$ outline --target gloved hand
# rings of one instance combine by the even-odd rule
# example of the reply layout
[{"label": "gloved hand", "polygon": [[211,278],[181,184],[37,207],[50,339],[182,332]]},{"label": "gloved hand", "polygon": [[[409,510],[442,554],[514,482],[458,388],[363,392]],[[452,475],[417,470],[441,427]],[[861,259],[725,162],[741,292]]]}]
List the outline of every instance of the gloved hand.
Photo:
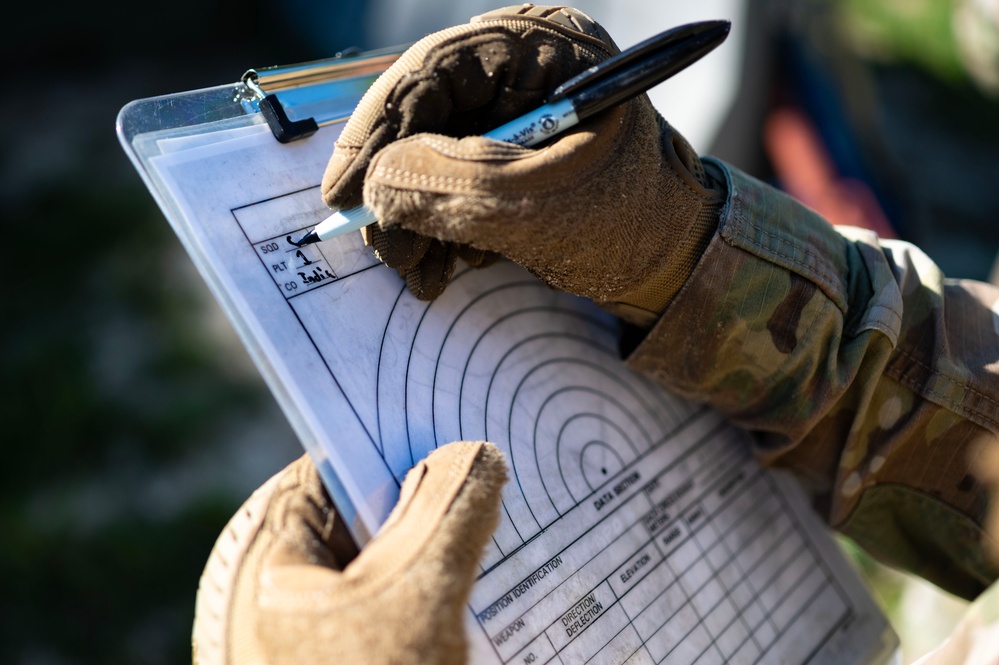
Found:
[{"label": "gloved hand", "polygon": [[501,490],[506,478],[506,466],[498,449],[485,442],[455,442],[437,449],[410,471],[402,487],[399,502],[380,531],[359,554],[328,497],[308,456],[303,456],[258,489],[229,522],[212,551],[199,584],[193,633],[194,665],[337,663],[404,663],[455,664],[466,661],[465,607],[482,549],[498,523]]},{"label": "gloved hand", "polygon": [[716,228],[723,194],[686,141],[657,114],[646,94],[597,116],[538,148],[525,148],[476,136],[535,108],[563,81],[619,51],[605,31],[576,9],[524,5],[494,10],[462,25],[430,35],[412,46],[365,94],[337,142],[323,180],[323,200],[333,208],[354,207],[364,201],[380,219],[364,231],[380,260],[398,269],[417,298],[434,299],[450,280],[458,255],[475,265],[496,252],[514,260],[554,287],[589,298],[630,321],[645,325],[653,323],[685,281]]}]

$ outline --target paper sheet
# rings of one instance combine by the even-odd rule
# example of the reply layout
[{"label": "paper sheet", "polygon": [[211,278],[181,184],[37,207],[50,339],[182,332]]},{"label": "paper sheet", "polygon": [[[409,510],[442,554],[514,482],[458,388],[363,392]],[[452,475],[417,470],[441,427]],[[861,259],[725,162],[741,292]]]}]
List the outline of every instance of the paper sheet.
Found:
[{"label": "paper sheet", "polygon": [[431,305],[412,298],[395,272],[379,264],[355,233],[301,249],[289,244],[330,213],[321,203],[318,184],[339,127],[328,127],[309,140],[281,146],[267,132],[237,131],[210,140],[173,143],[149,163],[182,214],[172,223],[230,317],[320,470],[334,498],[362,541],[375,532],[394,504],[405,471],[436,447],[455,440],[489,440],[504,450],[513,475],[504,492],[501,523],[485,553],[469,606],[468,627],[475,662],[531,663],[854,663],[883,662],[893,650],[893,636],[873,603],[792,484],[757,467],[748,455],[745,435],[725,424],[715,413],[670,396],[620,363],[615,320],[585,300],[552,290],[510,262],[479,271],[462,266],[444,294]]}]

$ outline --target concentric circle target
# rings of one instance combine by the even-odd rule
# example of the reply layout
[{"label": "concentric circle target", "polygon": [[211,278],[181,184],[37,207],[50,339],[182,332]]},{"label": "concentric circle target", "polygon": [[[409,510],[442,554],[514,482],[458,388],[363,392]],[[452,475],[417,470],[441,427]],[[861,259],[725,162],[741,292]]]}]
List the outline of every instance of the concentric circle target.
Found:
[{"label": "concentric circle target", "polygon": [[378,408],[378,438],[384,458],[398,479],[434,448],[456,440],[488,440],[504,451],[514,473],[503,494],[505,514],[493,540],[501,554],[514,550],[584,500],[609,478],[656,445],[687,415],[685,403],[667,399],[660,389],[630,370],[620,361],[616,320],[586,300],[548,288],[513,264],[501,263],[484,271],[467,269],[459,273],[441,297],[430,305],[399,295],[386,328],[377,374],[379,404],[405,404],[397,413]]}]

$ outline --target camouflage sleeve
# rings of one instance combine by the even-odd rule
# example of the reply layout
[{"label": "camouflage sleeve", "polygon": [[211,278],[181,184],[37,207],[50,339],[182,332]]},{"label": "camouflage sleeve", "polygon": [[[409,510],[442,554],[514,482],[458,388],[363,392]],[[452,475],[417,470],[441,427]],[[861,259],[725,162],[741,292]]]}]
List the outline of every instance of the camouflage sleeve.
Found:
[{"label": "camouflage sleeve", "polygon": [[971,474],[979,443],[999,432],[999,337],[996,312],[999,290],[982,283],[945,279],[933,262],[911,244],[882,240],[862,229],[838,229],[793,199],[723,163],[707,160],[726,175],[728,197],[717,232],[688,281],[655,326],[629,357],[629,364],[678,393],[713,406],[756,435],[755,454],[763,464],[792,470],[829,523],[886,563],[913,572],[964,598],[974,597],[997,577],[986,551],[987,538],[982,528],[987,508],[987,488]]}]

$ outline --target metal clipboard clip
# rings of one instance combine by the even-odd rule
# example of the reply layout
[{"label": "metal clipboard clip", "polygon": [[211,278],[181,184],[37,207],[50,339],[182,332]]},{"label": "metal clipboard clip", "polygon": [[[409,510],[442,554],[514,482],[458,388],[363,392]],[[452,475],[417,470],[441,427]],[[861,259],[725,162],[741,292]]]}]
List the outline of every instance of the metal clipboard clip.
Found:
[{"label": "metal clipboard clip", "polygon": [[239,102],[247,113],[262,113],[276,140],[284,144],[310,136],[323,126],[345,120],[354,109],[344,107],[345,92],[362,92],[406,50],[407,46],[398,46],[390,49],[368,52],[360,56],[356,49],[339,53],[333,58],[292,65],[247,70],[242,76],[236,90],[235,101]]}]

